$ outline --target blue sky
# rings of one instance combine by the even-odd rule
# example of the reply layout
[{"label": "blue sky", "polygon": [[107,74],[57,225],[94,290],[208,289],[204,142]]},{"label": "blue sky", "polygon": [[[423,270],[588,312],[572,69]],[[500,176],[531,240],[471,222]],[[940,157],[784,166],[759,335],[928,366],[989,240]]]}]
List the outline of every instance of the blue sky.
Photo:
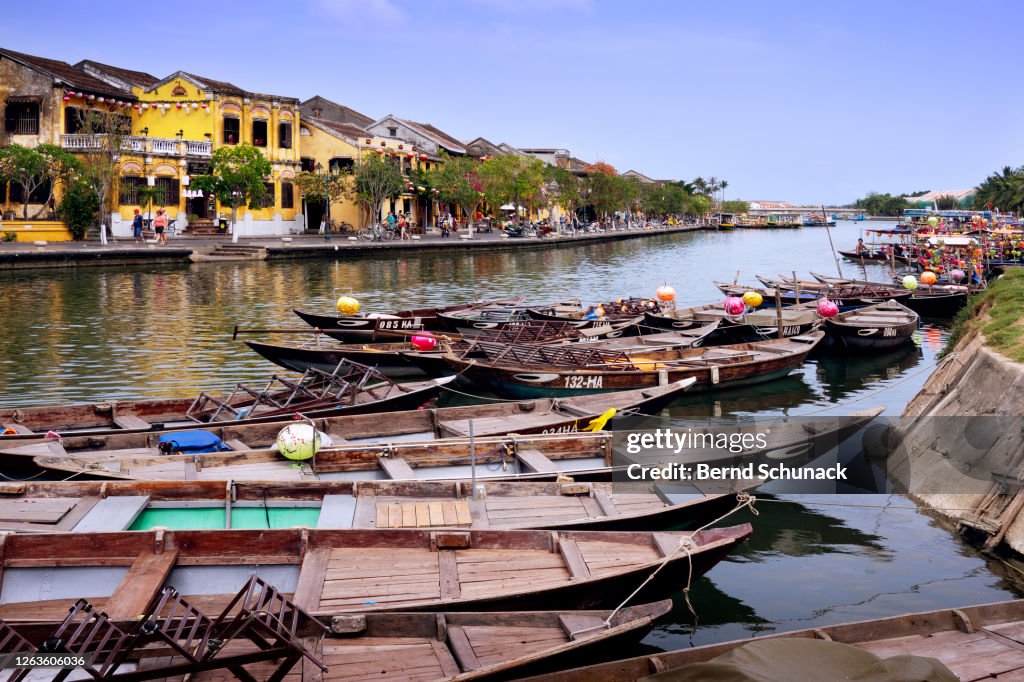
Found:
[{"label": "blue sky", "polygon": [[4,15],[3,47],[74,62],[85,57],[163,76],[182,68],[253,90],[305,98],[319,93],[377,118],[389,113],[432,124],[463,140],[481,136],[516,146],[562,146],[587,161],[605,160],[622,171],[632,168],[656,178],[720,177],[729,181],[728,197],[833,203],[848,202],[871,191],[970,188],[998,167],[1024,164],[1024,118],[1020,27],[1024,4],[1012,0],[847,2],[661,2],[638,0],[250,0],[245,3],[180,0],[145,6],[136,1],[83,4],[62,0],[24,4]]}]

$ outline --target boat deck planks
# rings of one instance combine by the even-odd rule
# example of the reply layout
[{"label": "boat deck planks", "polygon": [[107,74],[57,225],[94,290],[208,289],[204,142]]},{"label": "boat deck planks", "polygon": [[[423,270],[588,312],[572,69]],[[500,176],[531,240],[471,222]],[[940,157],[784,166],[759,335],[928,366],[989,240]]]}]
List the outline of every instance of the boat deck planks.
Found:
[{"label": "boat deck planks", "polygon": [[381,499],[376,502],[375,527],[380,528],[415,528],[457,526],[469,526],[472,522],[468,500],[459,500],[400,502]]},{"label": "boat deck planks", "polygon": [[60,497],[47,499],[43,498],[19,499],[0,499],[0,522],[56,523],[81,500],[77,498]]}]

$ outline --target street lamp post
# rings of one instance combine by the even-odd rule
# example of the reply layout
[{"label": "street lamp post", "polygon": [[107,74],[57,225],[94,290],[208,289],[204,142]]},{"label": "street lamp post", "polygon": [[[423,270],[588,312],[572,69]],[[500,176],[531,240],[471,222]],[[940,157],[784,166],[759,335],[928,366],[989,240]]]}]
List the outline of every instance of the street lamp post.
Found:
[{"label": "street lamp post", "polygon": [[[324,172],[325,190],[325,241],[330,241],[331,237],[330,203],[329,184],[329,172]],[[316,170],[319,172],[323,171],[323,166],[319,161],[316,165]]]}]

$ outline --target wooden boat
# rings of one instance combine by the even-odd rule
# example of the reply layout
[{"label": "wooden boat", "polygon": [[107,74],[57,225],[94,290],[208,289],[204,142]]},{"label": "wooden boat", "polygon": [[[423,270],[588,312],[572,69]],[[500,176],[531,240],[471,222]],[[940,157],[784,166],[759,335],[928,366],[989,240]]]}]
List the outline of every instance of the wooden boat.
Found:
[{"label": "wooden boat", "polygon": [[[936,284],[914,290],[910,296],[902,301],[904,305],[924,317],[950,318],[955,316],[957,312],[966,305],[970,295],[981,289],[963,285],[949,284]],[[882,286],[887,286],[883,284],[865,282],[860,280],[848,280],[836,277],[832,277],[812,272],[811,275],[821,283],[836,285],[851,285],[868,284]]]},{"label": "wooden boat", "polygon": [[297,412],[311,418],[353,414],[364,414],[417,408],[435,397],[453,378],[447,377],[403,384],[397,384],[370,367],[346,361],[328,373],[312,367],[298,380],[274,375],[261,389],[239,384],[228,396],[214,396],[203,392],[197,398],[116,401],[58,406],[6,409],[0,411],[0,444],[26,437],[37,438],[49,432],[59,435],[87,432],[97,435],[121,432],[146,432],[195,429],[197,424],[229,421],[233,424],[267,423],[291,420]]},{"label": "wooden boat", "polygon": [[724,346],[629,353],[557,346],[508,346],[478,342],[473,347],[487,358],[460,357],[452,353],[445,356],[446,361],[462,376],[500,395],[518,398],[553,396],[559,397],[654,386],[685,378],[696,378],[692,391],[701,391],[749,385],[782,377],[800,365],[821,340],[825,333],[817,331],[785,339]]},{"label": "wooden boat", "polygon": [[[444,361],[442,350],[419,351],[409,341],[401,342],[353,344],[322,343],[318,337],[299,346],[246,341],[247,345],[261,356],[275,364],[290,370],[303,372],[312,367],[328,372],[344,359],[373,367],[386,376],[395,378],[448,376],[453,373]],[[523,323],[504,325],[482,331],[474,337],[502,343],[584,343],[635,335],[636,331],[627,323],[585,324],[528,320]],[[438,340],[458,346],[462,340],[458,337],[450,338],[438,333]]]},{"label": "wooden boat", "polygon": [[[664,329],[690,329],[695,326],[717,324],[716,328],[709,333],[703,345],[743,343],[778,337],[778,316],[774,307],[771,311],[757,310],[737,316],[728,315],[720,304],[709,304],[674,310],[664,310],[660,314],[646,313],[643,324],[650,327]],[[820,319],[814,310],[801,309],[790,307],[781,309],[783,336],[788,337],[809,333],[820,323]]]},{"label": "wooden boat", "polygon": [[[613,302],[601,303],[598,307],[605,311],[604,319],[615,321],[635,321],[642,317],[645,312],[657,312],[661,310],[661,306],[656,299],[638,297],[618,298]],[[577,310],[568,312],[559,310],[544,310],[533,308],[527,310],[528,315],[534,319],[557,321],[576,321],[583,320],[587,312],[581,308]]]},{"label": "wooden boat", "polygon": [[774,307],[777,290],[784,306],[816,301],[825,295],[839,306],[841,310],[875,304],[888,300],[902,301],[910,297],[911,291],[890,286],[856,285],[848,285],[833,287],[829,289],[819,288],[806,291],[801,289],[798,293],[795,286],[782,282],[777,282],[775,286],[764,288],[749,287],[716,281],[714,284],[724,293],[731,296],[741,296],[748,291],[756,291],[762,295],[765,307]]},{"label": "wooden boat", "polygon": [[36,455],[31,460],[39,468],[72,473],[79,477],[105,479],[191,481],[196,480],[238,481],[269,480],[281,481],[390,479],[395,480],[435,479],[553,480],[562,475],[588,480],[608,480],[612,474],[611,435],[605,432],[560,434],[497,436],[449,439],[423,442],[405,441],[334,445],[322,449],[311,459],[298,462],[284,458],[276,449],[247,450],[198,454],[154,454],[155,448]]},{"label": "wooden boat", "polygon": [[878,261],[887,262],[891,259],[897,261],[910,264],[911,260],[908,255],[897,255],[875,250],[867,252],[858,252],[855,250],[844,250],[838,249],[835,251],[845,259],[852,262],[869,261]]},{"label": "wooden boat", "polygon": [[[537,674],[613,658],[615,653],[639,641],[672,607],[671,599],[623,608],[617,612],[606,610],[521,611],[513,612],[441,612],[349,613],[330,616],[330,631],[311,618],[298,623],[291,642],[301,641],[312,665],[294,669],[296,663],[286,657],[273,659],[274,654],[254,647],[244,635],[225,629],[209,667],[222,663],[215,673],[192,663],[203,634],[191,639],[192,627],[179,628],[182,619],[165,616],[148,619],[146,625],[172,634],[179,651],[166,647],[146,646],[146,639],[137,643],[113,673],[120,675],[135,675],[144,679],[177,679],[212,680],[232,663],[223,658],[255,656],[243,667],[254,679],[269,680],[292,669],[287,679],[314,678],[322,682],[365,679],[404,681],[409,680],[477,680],[506,679],[511,675]],[[7,633],[32,645],[24,650],[32,653],[47,643],[61,624],[56,621],[9,622]],[[89,604],[80,616],[75,611],[84,607],[81,602],[68,609],[77,619],[70,632],[98,612]],[[116,618],[109,621],[122,632],[133,633],[141,624],[129,618]],[[172,597],[179,610],[190,601]],[[282,599],[284,609],[295,609],[294,604]],[[259,596],[249,602],[260,603]],[[315,665],[326,664],[321,671]]]},{"label": "wooden boat", "polygon": [[103,532],[171,527],[184,530],[286,528],[302,525],[322,529],[441,528],[481,529],[690,530],[717,518],[737,505],[733,492],[754,489],[762,480],[742,481],[687,486],[578,482],[492,482],[404,481],[188,481],[101,481],[0,483],[0,532]]},{"label": "wooden boat", "polygon": [[451,611],[610,608],[618,605],[661,564],[665,566],[633,597],[638,603],[665,596],[707,572],[751,535],[750,524],[691,532],[548,531],[544,530],[336,530],[303,528],[248,530],[167,530],[109,532],[9,534],[4,541],[0,618],[9,623],[60,620],[67,612],[67,601],[82,598],[106,613],[130,618],[140,614],[166,584],[172,585],[191,603],[213,612],[222,610],[239,587],[254,574],[292,596],[292,601],[310,615],[327,619],[339,614],[390,611]]},{"label": "wooden boat", "polygon": [[[1024,599],[1006,602],[931,611],[766,635],[727,642],[652,654],[582,667],[542,676],[528,678],[529,682],[629,682],[648,678],[653,672],[683,670],[690,664],[706,662],[753,641],[802,640],[822,639],[851,645],[884,658],[906,654],[936,658],[961,680],[1013,679],[1024,667],[1024,642],[1020,633],[1024,625]],[[833,679],[828,670],[822,670],[819,679]]]},{"label": "wooden boat", "polygon": [[543,319],[553,322],[574,323],[580,330],[609,324],[610,320],[582,320],[583,308],[580,298],[571,298],[564,301],[551,304],[533,306],[521,305],[491,308],[475,311],[461,311],[439,314],[439,321],[449,331],[465,336],[476,336],[483,332],[528,324],[531,320],[538,319],[531,316],[529,311],[533,309],[542,311],[549,316]]},{"label": "wooden boat", "polygon": [[[336,445],[404,441],[429,441],[437,439],[468,437],[471,419],[475,436],[501,436],[512,432],[520,434],[573,433],[585,430],[596,420],[604,427],[615,426],[629,427],[644,415],[656,414],[683,395],[694,382],[686,380],[668,385],[604,395],[586,395],[557,400],[543,399],[394,412],[381,415],[350,415],[312,419],[312,423]],[[0,451],[9,467],[18,458],[49,454],[83,456],[87,454],[160,455],[160,438],[178,431],[126,431],[103,434],[66,435],[58,440],[42,438],[41,434],[0,443]],[[286,422],[247,423],[227,422],[205,426],[202,430],[234,452],[271,449],[278,435]],[[607,421],[610,414],[615,421]]]},{"label": "wooden boat", "polygon": [[436,319],[439,314],[461,312],[467,313],[497,307],[522,304],[524,297],[514,299],[467,303],[441,307],[428,307],[396,311],[390,313],[346,316],[335,314],[321,314],[294,308],[293,312],[309,325],[342,342],[351,343],[390,341],[405,341],[409,332],[424,330],[441,331],[447,328]]},{"label": "wooden boat", "polygon": [[891,349],[909,342],[913,334],[917,330],[920,318],[917,313],[895,301],[887,302],[853,310],[839,314],[833,318],[826,320],[826,329],[833,343],[849,350],[862,351],[873,351]]},{"label": "wooden boat", "polygon": [[[543,481],[573,479],[580,481],[607,481],[616,472],[623,474],[637,458],[612,451],[612,434],[605,432],[446,439],[442,441],[353,444],[324,448],[312,459],[297,463],[283,458],[275,450],[159,455],[147,452],[115,451],[66,455],[43,454],[32,458],[37,467],[98,479],[193,481],[359,481],[382,480],[411,481],[435,480],[462,481]],[[709,463],[752,464],[785,462],[795,467],[818,457],[858,431],[880,413],[881,408],[858,411],[840,420],[833,418],[778,420],[760,425],[766,430],[766,440],[741,451],[710,447],[694,447],[671,453],[672,461],[688,464]],[[701,485],[700,493],[734,490]]]}]

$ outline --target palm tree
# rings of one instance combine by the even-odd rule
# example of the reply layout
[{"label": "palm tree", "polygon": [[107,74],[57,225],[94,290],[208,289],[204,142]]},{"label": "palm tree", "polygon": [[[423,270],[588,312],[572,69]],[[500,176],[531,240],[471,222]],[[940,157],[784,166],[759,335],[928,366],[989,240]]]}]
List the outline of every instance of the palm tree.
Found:
[{"label": "palm tree", "polygon": [[974,203],[977,208],[999,208],[1005,211],[1020,211],[1024,205],[1024,168],[1015,169],[1006,165],[1002,170],[987,177],[976,189]]}]

